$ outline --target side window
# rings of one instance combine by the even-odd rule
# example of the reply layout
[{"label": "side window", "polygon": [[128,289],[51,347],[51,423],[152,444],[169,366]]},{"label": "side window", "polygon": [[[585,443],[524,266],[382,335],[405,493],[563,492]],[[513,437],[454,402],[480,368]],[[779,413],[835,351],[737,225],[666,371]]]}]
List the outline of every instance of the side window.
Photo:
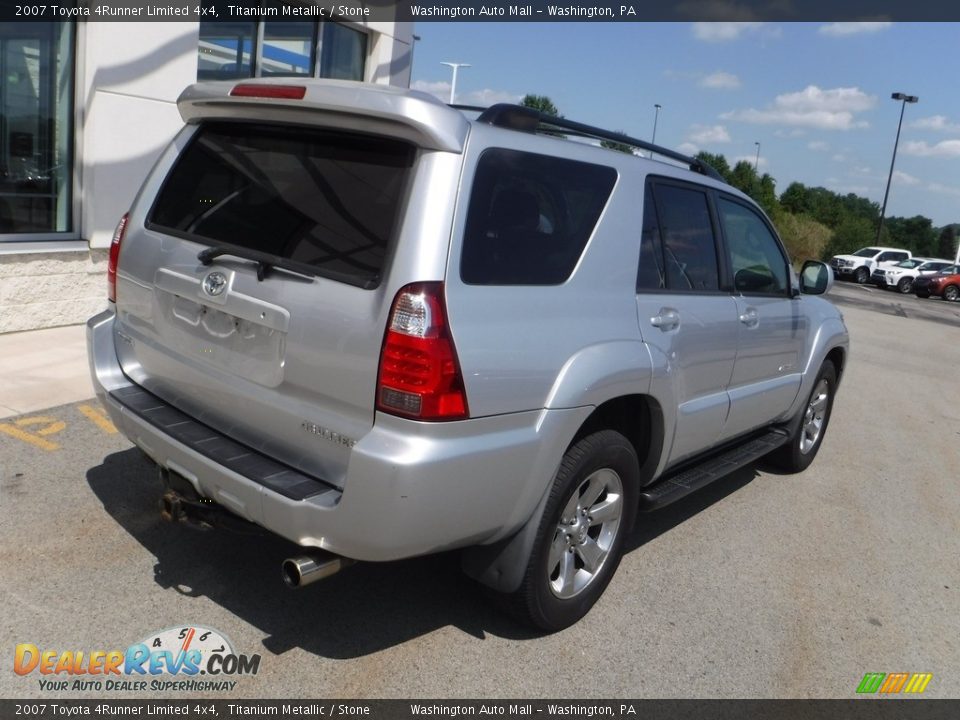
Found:
[{"label": "side window", "polygon": [[715,241],[707,196],[702,190],[675,185],[657,183],[654,189],[662,249],[663,271],[666,289],[680,291],[717,291],[719,287],[719,275]]},{"label": "side window", "polygon": [[639,266],[637,280],[637,290],[654,290],[666,288],[663,264],[663,255],[658,218],[651,185],[648,183],[645,190],[643,223],[640,250]]},{"label": "side window", "polygon": [[776,239],[758,214],[744,205],[721,197],[718,204],[729,252],[736,291],[745,294],[784,294],[788,286],[787,262]]},{"label": "side window", "polygon": [[492,149],[484,152],[477,165],[467,216],[460,272],[464,283],[480,285],[554,285],[564,283],[573,271],[612,191],[617,175],[613,168],[548,156],[503,149]]}]

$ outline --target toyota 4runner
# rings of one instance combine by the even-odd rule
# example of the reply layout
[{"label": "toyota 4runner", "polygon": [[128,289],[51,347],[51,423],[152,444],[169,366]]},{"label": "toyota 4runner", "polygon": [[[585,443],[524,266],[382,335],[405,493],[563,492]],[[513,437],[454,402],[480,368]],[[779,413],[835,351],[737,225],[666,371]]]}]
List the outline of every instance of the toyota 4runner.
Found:
[{"label": "toyota 4runner", "polygon": [[[838,310],[819,296],[834,282],[829,266],[809,261],[797,275],[771,223],[757,206],[700,161],[634,139],[511,105],[493,106],[476,117],[417,92],[345,82],[272,80],[191,85],[178,100],[185,126],[162,156],[114,234],[108,270],[109,309],[88,321],[90,363],[97,393],[117,426],[161,468],[164,518],[207,526],[238,515],[304,548],[281,565],[288,584],[304,585],[353,561],[384,561],[461,548],[465,572],[502,594],[520,618],[548,631],[571,625],[589,610],[613,576],[637,513],[661,507],[765,455],[788,472],[806,469],[822,443],[848,352],[848,334]],[[657,152],[657,160],[598,147],[602,138]]]}]

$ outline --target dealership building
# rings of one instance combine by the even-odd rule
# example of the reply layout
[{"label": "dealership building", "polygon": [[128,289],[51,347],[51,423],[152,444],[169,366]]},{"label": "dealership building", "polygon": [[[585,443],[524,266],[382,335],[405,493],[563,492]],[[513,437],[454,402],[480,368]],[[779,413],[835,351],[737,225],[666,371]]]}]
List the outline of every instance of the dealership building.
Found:
[{"label": "dealership building", "polygon": [[56,22],[0,23],[0,333],[76,324],[101,310],[106,304],[106,256],[113,231],[159,154],[182,125],[175,101],[184,87],[196,81],[278,76],[333,78],[409,86],[413,45],[412,23],[386,22],[266,21],[240,22]]}]

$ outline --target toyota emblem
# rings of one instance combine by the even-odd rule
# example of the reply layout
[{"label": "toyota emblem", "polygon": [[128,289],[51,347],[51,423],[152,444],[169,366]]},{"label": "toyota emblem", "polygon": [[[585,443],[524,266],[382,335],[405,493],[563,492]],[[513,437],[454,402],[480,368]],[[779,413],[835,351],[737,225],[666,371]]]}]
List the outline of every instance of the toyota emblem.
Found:
[{"label": "toyota emblem", "polygon": [[227,278],[222,272],[214,271],[207,274],[202,281],[202,287],[205,293],[211,296],[217,296],[223,293],[227,284]]}]

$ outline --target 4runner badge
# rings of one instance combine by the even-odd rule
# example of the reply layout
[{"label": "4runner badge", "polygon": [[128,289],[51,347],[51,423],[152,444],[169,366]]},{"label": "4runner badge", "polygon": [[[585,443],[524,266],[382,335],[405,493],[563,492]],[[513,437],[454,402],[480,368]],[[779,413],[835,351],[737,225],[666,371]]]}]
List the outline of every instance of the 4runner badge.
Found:
[{"label": "4runner badge", "polygon": [[313,423],[305,421],[301,423],[301,428],[307,432],[316,435],[325,440],[344,447],[351,448],[357,443],[354,439]]},{"label": "4runner badge", "polygon": [[217,296],[222,294],[227,284],[227,279],[223,272],[214,271],[207,274],[202,281],[202,287],[205,293],[211,296]]}]

